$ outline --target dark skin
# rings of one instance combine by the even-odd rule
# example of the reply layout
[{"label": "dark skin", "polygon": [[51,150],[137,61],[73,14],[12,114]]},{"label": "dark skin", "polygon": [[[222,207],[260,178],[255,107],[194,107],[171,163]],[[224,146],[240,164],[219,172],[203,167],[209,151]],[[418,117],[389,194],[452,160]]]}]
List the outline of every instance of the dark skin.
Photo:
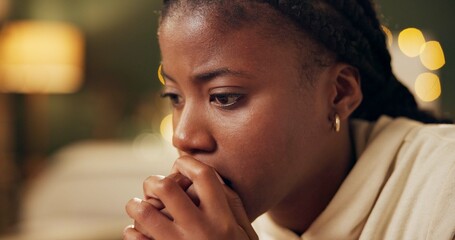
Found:
[{"label": "dark skin", "polygon": [[[220,24],[211,14],[176,14],[165,19],[160,28],[159,39],[162,55],[163,74],[166,80],[165,93],[170,97],[174,107],[174,129],[173,144],[179,151],[181,157],[177,159],[169,177],[152,176],[144,182],[144,201],[132,200],[126,206],[127,212],[135,221],[135,228],[130,227],[125,230],[124,239],[258,239],[249,223],[266,211],[276,223],[299,234],[304,232],[324,209],[332,198],[349,171],[353,157],[348,122],[349,115],[357,108],[362,98],[358,71],[350,65],[336,62],[319,69],[314,75],[313,84],[302,84],[297,45],[292,40],[263,38],[265,32],[274,27],[260,24],[226,32],[219,32]],[[342,127],[340,132],[334,132],[333,125],[335,113],[339,115]],[[229,186],[221,183],[218,173]]]}]

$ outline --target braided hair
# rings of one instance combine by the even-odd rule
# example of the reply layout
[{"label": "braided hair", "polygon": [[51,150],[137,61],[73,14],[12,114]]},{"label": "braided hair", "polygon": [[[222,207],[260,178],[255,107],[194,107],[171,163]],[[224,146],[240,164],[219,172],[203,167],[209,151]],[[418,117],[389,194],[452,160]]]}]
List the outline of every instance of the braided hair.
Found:
[{"label": "braided hair", "polygon": [[[413,95],[396,77],[393,73],[391,65],[391,57],[386,44],[386,38],[376,14],[373,3],[369,0],[240,0],[236,1],[230,0],[163,0],[164,4],[161,16],[161,21],[165,18],[173,7],[179,6],[183,3],[195,9],[199,6],[208,5],[226,6],[234,2],[243,3],[247,2],[267,4],[280,13],[286,18],[291,20],[300,29],[307,33],[317,42],[321,44],[329,51],[335,54],[337,60],[353,65],[359,70],[361,77],[361,86],[364,97],[362,102],[352,115],[352,117],[373,121],[378,119],[382,115],[388,115],[392,117],[397,117],[401,116],[427,123],[452,122],[448,120],[438,119],[426,112],[419,110]],[[228,14],[224,14],[225,18],[231,18],[238,22],[246,19],[246,15],[233,17]],[[236,9],[240,9],[238,4]]]}]

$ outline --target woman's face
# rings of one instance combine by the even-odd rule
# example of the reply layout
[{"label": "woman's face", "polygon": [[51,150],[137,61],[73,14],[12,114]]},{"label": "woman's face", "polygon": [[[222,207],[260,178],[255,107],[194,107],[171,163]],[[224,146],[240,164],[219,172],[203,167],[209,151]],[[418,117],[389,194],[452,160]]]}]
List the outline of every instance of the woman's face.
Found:
[{"label": "woman's face", "polygon": [[251,220],[310,185],[324,169],[324,154],[327,148],[324,143],[331,130],[327,120],[330,113],[330,105],[326,94],[328,86],[323,70],[315,76],[314,85],[302,84],[302,67],[295,42],[283,36],[266,34],[265,29],[259,25],[247,25],[239,29],[220,31],[218,23],[211,16],[195,15],[172,15],[166,18],[160,27],[159,40],[162,56],[163,74],[166,80],[165,94],[169,96],[174,105],[173,116],[174,137],[172,142],[182,155],[190,155],[196,159],[214,168],[240,196]]}]

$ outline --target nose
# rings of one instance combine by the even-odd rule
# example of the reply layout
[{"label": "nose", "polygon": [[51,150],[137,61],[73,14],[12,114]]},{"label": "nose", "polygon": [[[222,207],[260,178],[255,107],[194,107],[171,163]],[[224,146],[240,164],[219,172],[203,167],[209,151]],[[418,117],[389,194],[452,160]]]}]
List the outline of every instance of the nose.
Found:
[{"label": "nose", "polygon": [[173,118],[174,131],[172,140],[174,146],[180,151],[192,155],[200,153],[209,153],[215,151],[216,147],[216,142],[210,130],[210,118],[204,110],[197,106],[191,106],[188,102],[180,112],[175,112]]}]

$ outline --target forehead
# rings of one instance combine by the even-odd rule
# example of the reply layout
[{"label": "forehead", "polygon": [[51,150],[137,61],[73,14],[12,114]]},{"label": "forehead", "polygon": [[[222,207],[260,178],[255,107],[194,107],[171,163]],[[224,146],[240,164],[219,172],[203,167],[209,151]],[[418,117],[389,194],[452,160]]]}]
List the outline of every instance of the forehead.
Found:
[{"label": "forehead", "polygon": [[[215,4],[204,6],[200,8],[179,6],[170,9],[162,19],[158,33],[161,46],[172,42],[183,41],[197,43],[205,48],[215,48],[226,42],[229,37],[231,44],[240,43],[243,39],[245,48],[266,45],[265,48],[293,48],[295,53],[296,47],[301,48],[301,44],[296,44],[297,40],[301,43],[304,36],[296,30],[292,24],[271,7],[266,4],[258,5],[254,8],[250,5],[239,5],[240,9],[234,9],[226,10],[223,5],[219,6]],[[250,40],[254,38],[254,42]],[[308,40],[305,44],[309,44]]]},{"label": "forehead", "polygon": [[[220,35],[219,29],[217,25],[214,21],[201,14],[174,14],[167,17],[161,22],[158,34],[161,45],[167,42],[171,42],[175,40],[182,40],[193,41],[197,40],[209,43],[216,39],[218,35]],[[164,39],[167,41],[162,41]]]},{"label": "forehead", "polygon": [[[297,69],[300,74],[298,78],[303,80],[313,78],[319,67],[317,59],[325,57],[325,51],[310,37],[279,12],[267,5],[260,5],[261,9],[245,8],[244,14],[250,14],[254,17],[248,17],[244,22],[239,19],[234,21],[226,20],[228,15],[223,15],[223,11],[215,9],[206,10],[198,9],[193,11],[177,8],[173,9],[162,19],[158,35],[161,49],[163,68],[170,74],[169,66],[180,67],[185,66],[187,72],[197,72],[197,67],[214,65],[229,61],[229,65],[254,71],[269,71],[270,64],[273,62],[281,66],[281,71],[293,71]],[[278,57],[282,62],[271,61]]]},{"label": "forehead", "polygon": [[[212,18],[206,16],[195,14],[196,15],[176,16],[169,17],[162,25],[159,34],[159,38],[162,55],[163,66],[168,69],[169,65],[178,65],[179,68],[185,67],[189,71],[197,71],[198,68],[203,68],[213,66],[219,66],[237,68],[247,68],[251,71],[260,70],[256,68],[264,67],[264,63],[259,64],[260,60],[265,59],[274,58],[278,55],[286,55],[285,49],[282,49],[282,45],[278,45],[269,39],[263,37],[261,31],[260,25],[254,25],[228,31],[219,28],[219,23]],[[292,60],[288,57],[288,61]]]},{"label": "forehead", "polygon": [[216,1],[204,0],[200,1],[190,0],[178,0],[164,6],[161,17],[164,19],[170,16],[174,17],[198,14],[196,15],[212,16],[216,19],[223,21],[232,25],[256,19],[266,10],[274,10],[267,4],[262,4],[252,1],[231,0],[227,1]]},{"label": "forehead", "polygon": [[206,26],[210,25],[214,33],[220,34],[223,33],[229,33],[243,28],[247,28],[255,30],[265,38],[269,38],[282,44],[287,43],[286,40],[300,40],[307,37],[293,21],[289,19],[280,12],[267,3],[261,3],[253,1],[230,0],[228,1],[195,1],[179,1],[166,7],[161,18],[160,29],[164,26],[177,23],[179,19],[184,19],[191,22],[196,26],[201,27],[201,23],[206,23]]}]

